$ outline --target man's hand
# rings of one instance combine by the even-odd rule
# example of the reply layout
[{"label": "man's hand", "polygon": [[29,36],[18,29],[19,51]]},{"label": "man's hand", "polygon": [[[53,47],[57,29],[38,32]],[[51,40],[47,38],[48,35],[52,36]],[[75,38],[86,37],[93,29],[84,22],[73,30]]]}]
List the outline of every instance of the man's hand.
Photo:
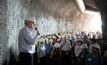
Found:
[{"label": "man's hand", "polygon": [[39,31],[37,31],[37,35],[40,35]]}]

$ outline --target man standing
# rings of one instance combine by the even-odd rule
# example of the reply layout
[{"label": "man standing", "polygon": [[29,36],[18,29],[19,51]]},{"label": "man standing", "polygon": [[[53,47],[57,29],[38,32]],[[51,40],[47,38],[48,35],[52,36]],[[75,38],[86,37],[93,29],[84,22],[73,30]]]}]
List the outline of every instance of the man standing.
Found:
[{"label": "man standing", "polygon": [[[34,62],[33,62],[33,55],[35,53],[35,42],[36,42],[38,37],[39,37],[40,34],[39,34],[39,32],[37,32],[37,30],[33,29],[33,24],[35,23],[33,21],[30,21],[30,20],[25,20],[25,27],[22,28],[19,33],[18,44],[19,44],[19,60],[20,60],[20,65],[33,65]],[[37,34],[36,34],[37,33]]]},{"label": "man standing", "polygon": [[62,40],[60,44],[61,52],[61,56],[62,64],[65,65],[69,65],[70,61],[70,55],[69,55],[71,48],[71,44],[67,37],[65,36],[63,40]]}]

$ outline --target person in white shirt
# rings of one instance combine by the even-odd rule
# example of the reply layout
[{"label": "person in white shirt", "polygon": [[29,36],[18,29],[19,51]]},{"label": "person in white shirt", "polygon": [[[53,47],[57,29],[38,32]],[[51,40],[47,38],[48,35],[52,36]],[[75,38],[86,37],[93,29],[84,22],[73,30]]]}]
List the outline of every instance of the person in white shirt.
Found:
[{"label": "person in white shirt", "polygon": [[69,65],[70,61],[70,55],[69,55],[71,48],[71,44],[67,37],[65,35],[64,38],[61,42],[60,44],[61,52],[61,61],[63,65]]},{"label": "person in white shirt", "polygon": [[60,46],[62,51],[70,51],[71,49],[71,44],[69,40],[68,39],[67,40],[65,36],[64,39],[61,41]]},{"label": "person in white shirt", "polygon": [[75,44],[76,44],[74,50],[75,56],[78,57],[80,55],[81,51],[82,51],[80,47],[81,47],[82,43],[82,41],[81,40],[77,40]]},{"label": "person in white shirt", "polygon": [[[40,34],[41,33],[37,32],[38,31],[34,29],[33,26],[34,22],[29,20],[25,20],[25,26],[20,30],[19,35],[18,41],[19,49],[19,57],[20,65],[33,65],[33,55],[35,52],[35,44]],[[37,33],[37,34],[36,35],[36,33]]]}]

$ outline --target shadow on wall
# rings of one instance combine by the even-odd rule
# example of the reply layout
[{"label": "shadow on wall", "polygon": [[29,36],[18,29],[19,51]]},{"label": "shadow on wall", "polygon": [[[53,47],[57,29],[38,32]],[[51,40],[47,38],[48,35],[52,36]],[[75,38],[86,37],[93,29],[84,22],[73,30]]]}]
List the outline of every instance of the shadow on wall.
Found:
[{"label": "shadow on wall", "polygon": [[12,46],[9,51],[9,55],[10,55],[9,57],[9,61],[6,60],[3,64],[4,65],[19,65],[19,61],[15,59],[17,58],[16,57],[12,50]]}]

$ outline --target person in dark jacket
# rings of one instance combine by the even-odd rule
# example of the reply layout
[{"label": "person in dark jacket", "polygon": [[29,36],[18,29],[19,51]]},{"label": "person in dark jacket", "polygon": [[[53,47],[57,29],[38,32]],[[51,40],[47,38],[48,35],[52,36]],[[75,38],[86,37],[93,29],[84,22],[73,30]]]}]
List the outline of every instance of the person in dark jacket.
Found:
[{"label": "person in dark jacket", "polygon": [[50,57],[52,52],[54,48],[52,44],[53,40],[52,38],[49,38],[47,41],[45,46],[46,50],[47,61],[47,65],[50,65],[51,61],[51,58]]},{"label": "person in dark jacket", "polygon": [[100,46],[96,43],[92,45],[92,53],[89,53],[86,57],[85,65],[103,65],[103,57],[101,55],[100,50]]}]

